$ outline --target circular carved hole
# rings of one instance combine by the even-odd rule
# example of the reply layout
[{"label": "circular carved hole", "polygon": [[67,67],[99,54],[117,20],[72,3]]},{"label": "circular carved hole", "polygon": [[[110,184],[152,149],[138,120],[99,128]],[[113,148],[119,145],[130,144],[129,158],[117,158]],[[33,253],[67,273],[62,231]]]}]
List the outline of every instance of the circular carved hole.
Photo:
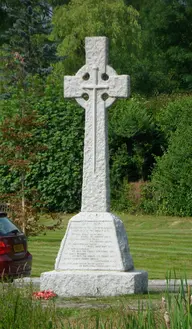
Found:
[{"label": "circular carved hole", "polygon": [[85,73],[83,77],[83,80],[89,80],[90,76],[89,73]]},{"label": "circular carved hole", "polygon": [[110,97],[109,96],[107,93],[103,93],[105,94],[102,94],[101,98],[105,101],[106,100]]},{"label": "circular carved hole", "polygon": [[83,93],[82,96],[83,99],[87,101],[89,99],[89,95],[87,93]]},{"label": "circular carved hole", "polygon": [[101,76],[102,80],[106,81],[107,80],[109,79],[109,76],[105,73],[104,72]]}]

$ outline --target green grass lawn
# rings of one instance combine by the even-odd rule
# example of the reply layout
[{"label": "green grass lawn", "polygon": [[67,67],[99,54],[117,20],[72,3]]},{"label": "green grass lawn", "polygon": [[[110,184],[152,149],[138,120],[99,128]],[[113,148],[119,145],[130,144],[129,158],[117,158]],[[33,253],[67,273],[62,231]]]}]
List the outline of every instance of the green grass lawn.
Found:
[{"label": "green grass lawn", "polygon": [[[33,286],[27,286],[17,289],[11,284],[0,284],[0,328],[3,329],[41,329],[96,329],[164,329],[168,328],[173,329],[187,329],[192,328],[192,316],[190,302],[190,298],[191,290],[185,292],[182,285],[181,291],[177,293],[170,293],[168,292],[139,295],[131,295],[111,297],[85,297],[67,298],[57,297],[52,300],[37,300],[33,297]],[[169,321],[167,325],[164,316],[166,311]],[[162,296],[165,302],[162,304]]]},{"label": "green grass lawn", "polygon": [[[165,279],[168,272],[175,271],[178,278],[185,275],[190,279],[192,279],[192,218],[187,218],[156,216],[120,214],[119,217],[123,220],[128,236],[131,253],[133,257],[134,263],[136,269],[142,269],[147,271],[150,279]],[[62,227],[54,231],[47,231],[45,236],[43,233],[35,237],[30,237],[28,242],[29,250],[33,256],[33,263],[32,276],[38,276],[45,271],[49,271],[54,269],[54,263],[59,249],[60,243],[64,235],[68,221],[72,215],[65,215],[63,218]],[[43,222],[46,224],[50,224],[44,217]]]}]

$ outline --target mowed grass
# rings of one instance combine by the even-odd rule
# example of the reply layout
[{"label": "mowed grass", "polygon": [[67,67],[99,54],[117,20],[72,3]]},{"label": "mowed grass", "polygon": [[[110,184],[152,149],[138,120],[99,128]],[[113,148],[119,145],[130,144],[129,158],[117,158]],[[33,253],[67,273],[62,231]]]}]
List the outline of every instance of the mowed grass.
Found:
[{"label": "mowed grass", "polygon": [[[119,216],[123,222],[128,235],[130,249],[134,262],[135,268],[145,270],[149,273],[149,279],[165,279],[167,275],[171,271],[179,278],[186,275],[188,279],[192,279],[192,217],[185,218],[173,217],[139,215],[119,214]],[[38,276],[43,272],[53,270],[55,259],[57,255],[61,241],[64,236],[68,221],[73,215],[63,215],[63,219],[61,228],[54,231],[46,231],[46,234],[41,234],[35,237],[30,237],[28,242],[29,250],[33,256],[33,263],[32,276]],[[50,224],[48,220],[46,223],[46,218],[42,219],[46,224]]]}]

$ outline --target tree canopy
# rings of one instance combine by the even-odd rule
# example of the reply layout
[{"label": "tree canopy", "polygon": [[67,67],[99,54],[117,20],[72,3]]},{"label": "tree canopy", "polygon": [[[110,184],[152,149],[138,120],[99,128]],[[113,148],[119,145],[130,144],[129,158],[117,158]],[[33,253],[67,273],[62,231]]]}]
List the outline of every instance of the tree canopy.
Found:
[{"label": "tree canopy", "polygon": [[102,7],[100,0],[71,0],[68,6],[64,5],[56,8],[53,17],[53,23],[52,40],[56,40],[59,42],[58,53],[61,55],[66,57],[62,67],[65,74],[71,74],[76,72],[84,63],[85,54],[84,49],[84,40],[87,35],[92,36],[100,36],[104,35],[108,37],[110,41],[110,62],[116,69],[120,73],[130,73],[134,61],[138,55],[141,43],[140,38],[140,26],[138,22],[139,16],[137,11],[132,7],[126,6],[123,0],[118,1],[114,0],[107,1],[107,0],[102,1]]},{"label": "tree canopy", "polygon": [[[30,133],[33,129],[33,145],[46,144],[46,149],[36,153],[35,161],[30,162],[25,173],[26,189],[35,189],[40,195],[39,204],[45,204],[47,209],[57,211],[77,211],[80,206],[82,175],[84,120],[84,110],[73,101],[63,100],[63,75],[76,73],[85,62],[85,53],[84,40],[86,36],[107,36],[110,42],[109,55],[109,64],[120,74],[130,74],[132,95],[130,100],[117,101],[109,110],[109,137],[111,180],[111,191],[113,204],[127,210],[130,205],[129,194],[129,185],[136,183],[146,184],[146,192],[142,192],[146,200],[146,210],[168,214],[191,215],[191,162],[192,152],[191,137],[192,133],[191,122],[192,105],[191,101],[192,73],[192,0],[117,0],[2,0],[0,6],[0,31],[1,79],[0,122],[18,123],[18,113],[23,119],[33,113],[37,114],[36,120],[46,124],[38,127],[35,122],[31,122]],[[7,164],[0,164],[0,193],[16,192],[19,181],[18,173],[9,171]],[[9,145],[15,145],[17,138],[9,139]],[[8,142],[1,135],[2,146]],[[19,130],[25,130],[21,119]],[[26,147],[28,142],[24,140],[22,144]],[[13,161],[16,153],[12,152]]]}]

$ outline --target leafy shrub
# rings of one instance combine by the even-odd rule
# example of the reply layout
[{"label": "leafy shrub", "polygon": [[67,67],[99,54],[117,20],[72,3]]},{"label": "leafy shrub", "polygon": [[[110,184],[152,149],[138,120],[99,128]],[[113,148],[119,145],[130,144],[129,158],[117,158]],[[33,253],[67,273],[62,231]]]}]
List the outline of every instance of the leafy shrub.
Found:
[{"label": "leafy shrub", "polygon": [[188,122],[188,119],[191,120],[192,106],[192,98],[191,94],[184,95],[180,94],[174,101],[169,102],[159,110],[157,116],[157,121],[165,135],[167,140],[170,138],[171,134],[175,132],[176,131],[179,124],[183,123],[183,125]]},{"label": "leafy shrub", "polygon": [[191,140],[192,132],[192,121],[184,125],[180,125],[170,139],[168,150],[163,156],[157,160],[157,166],[153,174],[152,179],[152,183],[154,187],[154,197],[158,203],[158,212],[165,214],[183,216],[192,216],[192,138]]},{"label": "leafy shrub", "polygon": [[72,212],[78,210],[80,207],[82,176],[83,152],[84,122],[84,110],[79,107],[75,102],[69,102],[65,101],[50,91],[47,94],[37,105],[38,111],[48,124],[37,131],[37,135],[41,136],[41,139],[46,146],[47,144],[47,149],[38,154],[38,159],[32,168],[27,178],[29,187],[35,187],[40,195],[43,206],[52,211],[63,211]]},{"label": "leafy shrub", "polygon": [[131,203],[128,198],[129,191],[129,187],[128,183],[125,178],[124,180],[120,187],[113,190],[112,194],[113,198],[112,199],[111,206],[114,211],[125,212],[129,212],[131,207]]},{"label": "leafy shrub", "polygon": [[[124,212],[128,212],[132,214],[144,212],[146,211],[146,206],[144,206],[144,202],[146,203],[146,198],[149,196],[144,195],[143,190],[145,189],[146,191],[146,186],[148,186],[148,182],[144,182],[141,180],[142,181],[128,183],[126,179],[124,179],[122,184],[119,189],[117,189],[113,190],[113,192],[115,197],[112,201],[112,209],[116,211]],[[147,200],[148,203],[150,201],[148,200]]]},{"label": "leafy shrub", "polygon": [[111,184],[112,188],[123,181],[124,177],[130,182],[134,182],[140,180],[145,180],[150,176],[155,160],[155,155],[161,155],[162,151],[161,146],[163,142],[163,135],[158,127],[151,111],[147,108],[145,100],[142,99],[137,96],[133,96],[130,100],[121,100],[109,110],[109,144],[110,154],[111,176]]},{"label": "leafy shrub", "polygon": [[155,158],[157,162],[152,174],[151,181],[143,189],[143,195],[141,208],[145,212],[169,215],[186,216],[192,216],[192,138],[192,97],[188,95],[180,96],[180,97],[163,108],[158,114],[157,119],[162,130],[166,136],[167,144],[167,150],[164,150],[163,156]]},{"label": "leafy shrub", "polygon": [[140,207],[140,211],[147,214],[153,214],[157,213],[158,207],[158,199],[154,197],[154,188],[153,184],[149,181],[147,182],[145,182],[141,189],[141,198]]}]

